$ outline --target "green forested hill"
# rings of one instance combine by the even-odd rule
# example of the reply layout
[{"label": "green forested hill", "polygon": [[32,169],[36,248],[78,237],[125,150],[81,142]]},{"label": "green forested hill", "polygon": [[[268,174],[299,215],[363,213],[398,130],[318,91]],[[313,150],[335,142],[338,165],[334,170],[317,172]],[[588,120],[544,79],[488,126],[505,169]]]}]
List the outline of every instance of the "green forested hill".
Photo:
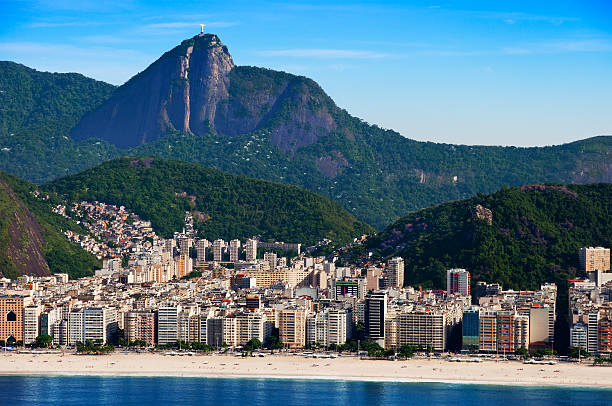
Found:
[{"label": "green forested hill", "polygon": [[82,233],[86,232],[75,223],[52,212],[52,200],[38,194],[36,186],[10,175],[0,172],[0,274],[6,277],[13,278],[23,274],[46,275],[50,273],[68,273],[71,279],[92,274],[92,271],[102,265],[96,258],[71,242],[63,235],[63,231],[70,229]]},{"label": "green forested hill", "polygon": [[109,84],[91,79],[76,73],[57,73],[41,72],[16,63],[0,60],[0,135],[22,130],[26,128],[35,128],[43,130],[52,123],[57,123],[64,126],[68,129],[72,127],[81,116],[104,100],[111,94],[115,87]]},{"label": "green forested hill", "polygon": [[[441,288],[445,286],[445,270],[454,267],[466,268],[471,272],[473,281],[500,282],[505,288],[534,289],[544,282],[556,282],[565,286],[568,278],[575,275],[578,268],[578,248],[586,246],[612,246],[612,184],[594,184],[589,185],[539,185],[520,188],[505,188],[491,195],[480,195],[474,198],[443,204],[413,213],[399,220],[371,239],[360,250],[374,252],[374,257],[383,258],[399,255],[405,259],[406,284],[431,286]],[[491,225],[485,218],[486,209],[490,210],[492,218]],[[476,214],[481,205],[480,216]]]},{"label": "green forested hill", "polygon": [[[114,111],[112,100],[131,107],[136,100],[150,100],[141,94],[118,89],[110,99],[104,99],[112,87],[76,75],[83,87],[82,96],[91,95],[90,99],[62,106],[61,114],[40,115],[35,108],[25,109],[23,100],[47,98],[42,96],[13,97],[0,106],[0,122],[10,122],[15,133],[0,133],[0,169],[38,183],[42,183],[91,167],[111,158],[127,155],[171,158],[205,165],[231,173],[297,185],[323,195],[338,203],[359,219],[380,229],[408,212],[447,201],[471,197],[479,193],[491,193],[505,185],[515,186],[547,182],[572,183],[612,182],[612,136],[603,136],[558,146],[526,148],[453,145],[413,141],[393,131],[370,125],[337,107],[331,98],[313,81],[304,77],[257,67],[234,66],[218,85],[228,92],[216,93],[217,87],[196,87],[204,84],[195,66],[227,66],[225,59],[204,58],[190,70],[187,78],[177,79],[176,65],[168,58],[181,56],[184,44],[165,55],[156,63],[122,87],[137,86],[150,90],[159,85],[172,90],[174,96],[190,82],[190,101],[198,103],[196,107],[216,112],[213,122],[191,127],[189,132],[181,131],[169,123],[163,130],[163,135],[135,147],[122,149],[111,143],[116,140],[118,132],[108,131],[96,137],[96,129],[104,127],[112,115],[95,121],[95,114],[89,115],[88,131],[79,142],[69,137],[70,130],[86,111],[102,103],[107,113]],[[123,118],[136,126],[145,121],[151,126],[167,113],[177,123],[183,123],[185,108],[169,110],[159,102],[161,115],[140,116],[138,112],[124,111]],[[54,74],[45,74],[17,65],[26,77],[57,90],[60,100],[63,89],[53,85]],[[6,115],[17,118],[16,111],[32,112],[40,125],[32,127],[26,119],[4,119]],[[0,87],[11,86],[15,95],[19,94],[18,80],[6,81],[0,75]],[[202,102],[211,91],[218,101],[214,107]],[[227,49],[219,53],[227,58]],[[118,122],[113,128],[124,128]]]},{"label": "green forested hill", "polygon": [[8,172],[33,182],[41,182],[94,165],[112,155],[118,155],[117,148],[107,143],[101,143],[96,140],[76,143],[69,137],[69,131],[84,113],[94,108],[111,94],[115,86],[74,73],[57,73],[41,72],[13,62],[0,61],[0,170]]},{"label": "green forested hill", "polygon": [[311,244],[328,237],[335,242],[346,242],[355,237],[373,230],[336,204],[321,196],[298,187],[229,174],[203,166],[171,160],[154,158],[122,158],[106,162],[97,167],[53,181],[43,187],[72,200],[97,200],[112,204],[123,205],[128,209],[151,221],[155,230],[162,235],[169,236],[183,228],[185,211],[195,212],[196,227],[204,237],[211,239],[220,238],[243,238],[260,235],[265,239]]}]

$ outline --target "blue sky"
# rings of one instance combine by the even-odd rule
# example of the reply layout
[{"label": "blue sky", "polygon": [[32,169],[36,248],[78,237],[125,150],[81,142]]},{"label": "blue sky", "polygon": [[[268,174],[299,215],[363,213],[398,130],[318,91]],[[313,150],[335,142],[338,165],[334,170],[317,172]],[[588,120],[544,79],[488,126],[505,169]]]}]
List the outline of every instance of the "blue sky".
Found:
[{"label": "blue sky", "polygon": [[612,2],[608,1],[329,1],[252,1],[25,0],[0,0],[0,60],[12,60],[40,70],[79,73],[119,85],[184,39],[199,33],[199,23],[206,23],[206,30],[220,35],[237,64],[261,66],[309,76],[318,82],[338,104],[362,119],[414,139],[448,143],[527,146],[557,144],[612,132]]}]

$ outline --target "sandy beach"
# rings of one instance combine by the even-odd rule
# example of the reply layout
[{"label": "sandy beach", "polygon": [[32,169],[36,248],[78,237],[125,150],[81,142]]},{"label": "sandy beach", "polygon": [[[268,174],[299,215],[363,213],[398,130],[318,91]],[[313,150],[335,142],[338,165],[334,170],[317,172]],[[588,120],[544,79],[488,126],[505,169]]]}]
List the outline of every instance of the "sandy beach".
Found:
[{"label": "sandy beach", "polygon": [[246,358],[226,355],[188,356],[174,356],[159,354],[134,354],[116,353],[105,356],[96,356],[65,354],[23,354],[8,353],[0,355],[0,375],[98,375],[248,377],[363,380],[382,381],[472,383],[530,385],[558,385],[612,387],[612,368],[591,366],[591,361],[583,364],[559,363],[555,365],[531,365],[513,361],[485,361],[481,363],[460,363],[443,360],[414,359],[406,361],[361,360],[352,357],[341,357],[333,359],[316,359],[285,355],[269,355],[263,358],[253,357]]}]

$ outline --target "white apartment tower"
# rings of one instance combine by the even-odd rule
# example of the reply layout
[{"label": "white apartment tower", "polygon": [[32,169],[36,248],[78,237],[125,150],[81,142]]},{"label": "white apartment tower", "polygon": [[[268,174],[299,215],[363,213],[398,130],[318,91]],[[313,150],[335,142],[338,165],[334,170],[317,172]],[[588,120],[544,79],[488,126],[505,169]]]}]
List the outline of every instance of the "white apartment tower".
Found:
[{"label": "white apartment tower", "polygon": [[275,253],[269,252],[265,252],[264,255],[264,261],[268,262],[270,267],[272,270],[276,268],[277,266],[277,254]]},{"label": "white apartment tower", "polygon": [[218,239],[213,242],[213,260],[217,262],[218,262],[222,261],[223,257],[223,250],[225,246],[225,241],[221,239]]},{"label": "white apartment tower", "polygon": [[246,244],[246,260],[249,261],[254,261],[257,257],[257,240],[253,239],[247,239]]},{"label": "white apartment tower", "polygon": [[41,311],[40,306],[36,305],[29,305],[24,307],[24,316],[23,321],[24,325],[23,334],[23,343],[27,345],[32,343],[36,341],[36,338],[39,334],[39,318]]},{"label": "white apartment tower", "polygon": [[179,337],[178,318],[179,314],[182,310],[180,305],[170,302],[168,302],[161,305],[158,310],[158,344],[164,344],[173,343],[177,341]]},{"label": "white apartment tower", "polygon": [[210,242],[206,239],[202,239],[197,241],[196,245],[197,261],[198,266],[202,266],[203,264],[206,260],[206,251],[210,246]]},{"label": "white apartment tower", "polygon": [[402,288],[404,283],[404,262],[403,258],[399,257],[395,257],[390,259],[388,265],[388,277],[390,286],[400,288]]},{"label": "white apartment tower", "polygon": [[239,261],[239,253],[241,245],[240,240],[235,239],[230,241],[230,261],[235,262]]},{"label": "white apartment tower", "polygon": [[458,294],[464,296],[470,296],[470,273],[464,269],[457,268],[447,270],[447,294]]}]

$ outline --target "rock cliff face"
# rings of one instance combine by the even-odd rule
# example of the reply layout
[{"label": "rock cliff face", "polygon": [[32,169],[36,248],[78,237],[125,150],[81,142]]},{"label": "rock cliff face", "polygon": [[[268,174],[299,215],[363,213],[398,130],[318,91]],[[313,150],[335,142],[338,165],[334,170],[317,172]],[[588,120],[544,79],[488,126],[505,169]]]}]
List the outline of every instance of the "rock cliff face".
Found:
[{"label": "rock cliff face", "polygon": [[313,81],[302,77],[252,67],[236,67],[225,45],[213,34],[201,34],[183,42],[160,58],[145,70],[117,89],[110,99],[93,111],[85,115],[71,132],[72,137],[78,140],[89,138],[101,138],[121,147],[133,147],[153,141],[172,129],[196,135],[204,135],[212,132],[224,136],[233,137],[264,128],[270,131],[273,144],[286,151],[293,151],[317,141],[318,137],[334,129],[335,123],[329,111],[333,103]]},{"label": "rock cliff face", "polygon": [[44,276],[50,274],[50,270],[43,253],[42,247],[45,242],[42,233],[43,229],[34,216],[15,194],[11,188],[4,180],[0,179],[0,233],[0,265],[0,275],[9,268],[21,274]]},{"label": "rock cliff face", "polygon": [[98,108],[84,116],[70,134],[76,139],[101,138],[121,147],[131,147],[144,144],[160,137],[170,128],[197,134],[208,131],[210,123],[214,122],[217,103],[228,98],[229,79],[228,75],[234,66],[232,59],[227,50],[216,35],[204,34],[182,42],[179,46],[166,53],[144,71],[138,74],[116,90],[112,96]]}]

